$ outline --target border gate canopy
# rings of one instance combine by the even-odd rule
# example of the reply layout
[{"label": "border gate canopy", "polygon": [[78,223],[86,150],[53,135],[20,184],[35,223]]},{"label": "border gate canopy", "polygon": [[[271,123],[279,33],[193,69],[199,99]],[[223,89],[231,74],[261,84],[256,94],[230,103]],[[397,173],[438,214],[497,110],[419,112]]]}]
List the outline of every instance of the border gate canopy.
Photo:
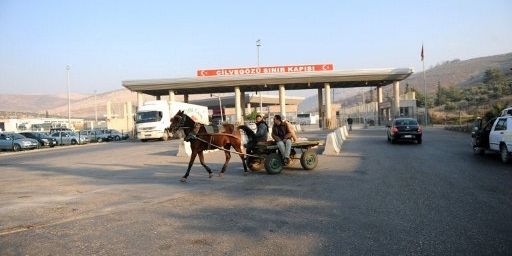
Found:
[{"label": "border gate canopy", "polygon": [[122,81],[122,85],[132,91],[138,92],[155,96],[164,95],[168,95],[171,90],[176,94],[195,94],[224,93],[233,92],[235,87],[240,87],[240,91],[267,91],[278,90],[279,85],[285,85],[286,90],[295,90],[323,88],[325,83],[329,83],[332,88],[370,87],[385,86],[397,81],[403,80],[410,76],[414,71],[410,68],[390,68],[386,69],[333,70],[329,71],[311,72],[273,73],[265,74],[253,74],[230,76],[202,76],[185,78],[163,79],[133,80]]}]

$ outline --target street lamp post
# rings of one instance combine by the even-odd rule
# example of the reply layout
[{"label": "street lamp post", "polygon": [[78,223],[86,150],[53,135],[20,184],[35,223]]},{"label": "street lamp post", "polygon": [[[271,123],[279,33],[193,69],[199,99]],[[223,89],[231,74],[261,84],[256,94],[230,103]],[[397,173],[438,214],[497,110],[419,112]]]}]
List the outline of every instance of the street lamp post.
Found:
[{"label": "street lamp post", "polygon": [[97,93],[95,89],[94,92],[94,99],[95,115],[95,124],[96,126],[98,122],[97,109]]},{"label": "street lamp post", "polygon": [[257,67],[261,66],[260,65],[259,50],[260,47],[262,46],[261,41],[262,40],[258,39],[256,40],[257,54]]},{"label": "street lamp post", "polygon": [[363,106],[362,104],[363,108],[363,118],[364,128],[367,128],[367,124],[366,120],[367,110],[366,106],[365,93],[364,89],[362,89],[362,96]]},{"label": "street lamp post", "polygon": [[[259,48],[262,46],[261,41],[262,40],[258,39],[256,40],[257,54],[257,66],[259,69],[260,65],[259,50]],[[261,90],[259,94],[260,102],[260,112],[264,111],[262,109],[262,94]]]},{"label": "street lamp post", "polygon": [[70,119],[71,113],[70,115],[71,110],[70,105],[70,65],[66,65],[67,80],[67,84],[68,108],[68,127],[71,128],[71,123]]}]

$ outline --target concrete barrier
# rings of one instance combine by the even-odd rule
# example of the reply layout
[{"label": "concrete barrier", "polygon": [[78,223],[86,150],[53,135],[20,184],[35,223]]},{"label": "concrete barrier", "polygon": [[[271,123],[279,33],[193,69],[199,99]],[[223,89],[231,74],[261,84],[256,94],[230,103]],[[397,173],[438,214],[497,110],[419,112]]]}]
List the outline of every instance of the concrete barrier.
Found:
[{"label": "concrete barrier", "polygon": [[[177,154],[175,155],[178,157],[187,157],[191,156],[192,151],[190,146],[190,142],[187,142],[182,139],[180,139],[178,150]],[[205,154],[211,152],[220,150],[215,148],[216,149],[206,150],[202,152]]]},{"label": "concrete barrier", "polygon": [[334,132],[332,132],[328,134],[326,138],[325,146],[324,150],[322,154],[325,155],[337,155],[340,153],[341,149],[339,146],[336,136]]},{"label": "concrete barrier", "polygon": [[344,135],[345,133],[346,138],[350,137],[349,136],[349,135],[348,131],[347,126],[344,126],[342,127],[343,131]]},{"label": "concrete barrier", "polygon": [[338,144],[339,145],[341,146],[342,145],[344,140],[346,140],[346,139],[343,133],[341,128],[337,128],[334,132],[336,136]]},{"label": "concrete barrier", "polygon": [[184,157],[191,156],[191,153],[190,142],[187,142],[182,139],[180,139],[178,150],[177,154],[175,155],[178,157]]},{"label": "concrete barrier", "polygon": [[336,131],[339,135],[342,140],[345,141],[347,140],[347,136],[346,136],[344,131],[343,133],[343,127],[339,127],[341,128],[336,129]]},{"label": "concrete barrier", "polygon": [[295,128],[296,132],[302,132],[302,128],[300,124],[295,124]]}]

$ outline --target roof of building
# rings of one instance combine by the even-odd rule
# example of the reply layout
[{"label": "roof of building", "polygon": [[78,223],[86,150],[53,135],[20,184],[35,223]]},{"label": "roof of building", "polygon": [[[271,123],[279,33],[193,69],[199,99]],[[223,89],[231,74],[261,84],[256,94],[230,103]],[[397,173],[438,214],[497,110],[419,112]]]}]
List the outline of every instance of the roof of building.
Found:
[{"label": "roof of building", "polygon": [[242,91],[263,91],[278,90],[278,86],[282,84],[285,85],[287,90],[309,89],[322,88],[325,83],[329,83],[332,88],[341,88],[375,86],[384,86],[392,83],[395,81],[400,81],[410,76],[414,71],[410,68],[389,68],[387,69],[374,69],[342,70],[311,72],[281,73],[228,76],[196,77],[165,79],[131,80],[123,81],[122,85],[130,90],[156,96],[159,95],[167,95],[171,89],[177,94],[198,94],[217,93],[234,92],[234,87],[239,86]]}]

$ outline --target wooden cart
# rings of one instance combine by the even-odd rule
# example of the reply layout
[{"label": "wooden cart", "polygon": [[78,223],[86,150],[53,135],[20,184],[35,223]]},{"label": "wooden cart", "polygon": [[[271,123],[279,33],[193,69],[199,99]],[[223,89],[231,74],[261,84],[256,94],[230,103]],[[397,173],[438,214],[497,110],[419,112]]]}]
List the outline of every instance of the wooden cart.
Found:
[{"label": "wooden cart", "polygon": [[[265,143],[259,143],[246,152],[254,156],[248,156],[246,161],[249,168],[253,171],[259,171],[265,169],[268,174],[279,174],[285,166],[283,162],[282,157],[275,142],[269,142]],[[308,170],[312,170],[317,166],[318,160],[316,151],[311,148],[319,145],[321,141],[300,141],[292,143],[291,158],[290,166],[299,158],[303,169]],[[300,151],[300,157],[296,156]]]}]

